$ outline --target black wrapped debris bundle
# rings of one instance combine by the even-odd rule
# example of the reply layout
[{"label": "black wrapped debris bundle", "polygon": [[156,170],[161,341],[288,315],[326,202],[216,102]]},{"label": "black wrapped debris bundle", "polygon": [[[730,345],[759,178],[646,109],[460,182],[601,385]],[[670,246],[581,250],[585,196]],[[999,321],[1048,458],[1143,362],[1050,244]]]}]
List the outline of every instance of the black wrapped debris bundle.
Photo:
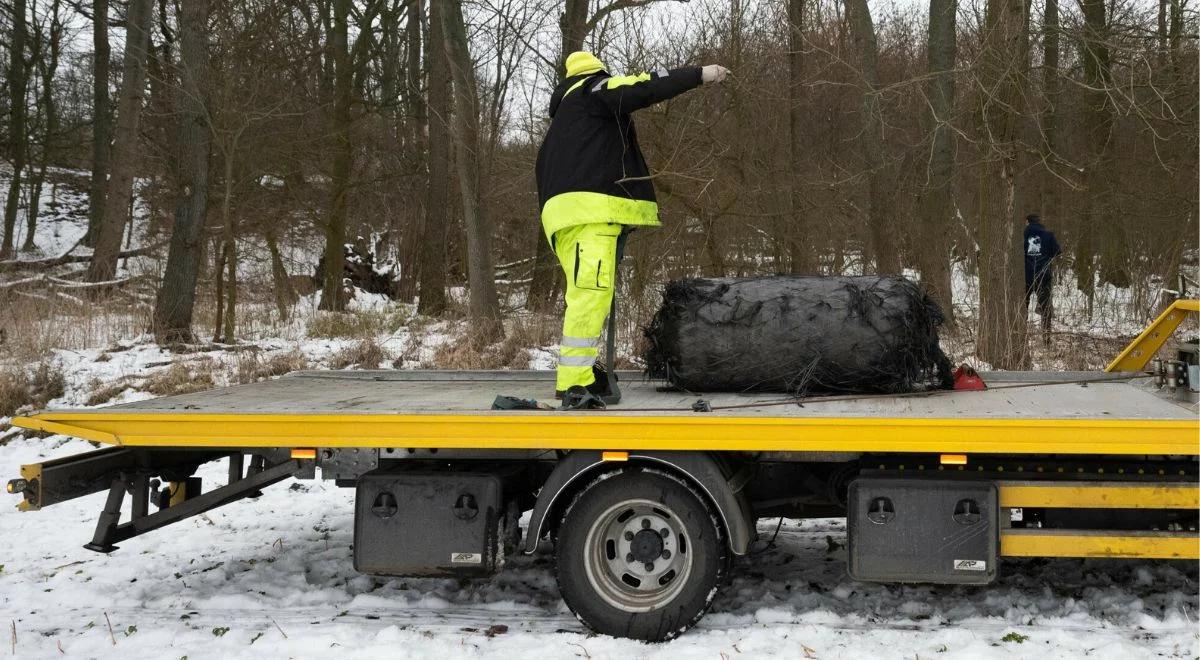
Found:
[{"label": "black wrapped debris bundle", "polygon": [[898,393],[952,387],[951,363],[939,347],[937,330],[943,321],[941,310],[916,283],[901,277],[779,277],[751,278],[697,278],[672,281],[666,286],[662,306],[645,332],[649,345],[644,357],[650,377],[666,379],[676,387],[693,392],[783,392],[799,395],[819,393]]}]

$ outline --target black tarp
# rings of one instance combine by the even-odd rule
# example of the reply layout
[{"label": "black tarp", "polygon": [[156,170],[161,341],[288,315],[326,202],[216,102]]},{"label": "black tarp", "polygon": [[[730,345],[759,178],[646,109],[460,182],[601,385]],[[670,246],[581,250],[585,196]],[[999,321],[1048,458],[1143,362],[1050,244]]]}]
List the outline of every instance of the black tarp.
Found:
[{"label": "black tarp", "polygon": [[901,277],[803,277],[781,276],[753,278],[696,278],[671,281],[665,288],[662,305],[645,332],[649,344],[644,356],[648,374],[688,391],[765,391],[798,394],[845,392],[894,393],[953,386],[950,363],[938,344],[937,330],[944,318],[938,306],[916,283]]}]

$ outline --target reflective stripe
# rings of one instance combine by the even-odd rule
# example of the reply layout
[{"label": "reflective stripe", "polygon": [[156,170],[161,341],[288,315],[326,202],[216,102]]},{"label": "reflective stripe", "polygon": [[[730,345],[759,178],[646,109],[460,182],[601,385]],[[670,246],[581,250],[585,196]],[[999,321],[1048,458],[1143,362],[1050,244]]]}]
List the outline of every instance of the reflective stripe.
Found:
[{"label": "reflective stripe", "polygon": [[583,83],[587,81],[587,78],[583,78],[574,84],[564,93],[562,98],[564,99],[572,92],[579,88]]},{"label": "reflective stripe", "polygon": [[590,367],[594,365],[596,360],[596,356],[564,356],[559,359],[558,366],[575,367]]},{"label": "reflective stripe", "polygon": [[652,76],[648,73],[640,73],[635,75],[616,76],[605,79],[607,89],[613,89],[625,86],[631,86],[640,83],[649,81]]},{"label": "reflective stripe", "polygon": [[599,91],[604,85],[608,78],[602,78],[592,87],[591,91],[594,92]]},{"label": "reflective stripe", "polygon": [[593,348],[599,346],[600,336],[589,338],[567,336],[563,335],[560,345],[564,347],[575,348]]}]

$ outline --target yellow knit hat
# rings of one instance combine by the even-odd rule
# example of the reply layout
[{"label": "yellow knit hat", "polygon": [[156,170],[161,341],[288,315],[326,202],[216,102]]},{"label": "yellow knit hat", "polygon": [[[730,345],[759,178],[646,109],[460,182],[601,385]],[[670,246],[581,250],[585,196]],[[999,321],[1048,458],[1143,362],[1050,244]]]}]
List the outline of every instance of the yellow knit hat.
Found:
[{"label": "yellow knit hat", "polygon": [[566,60],[566,77],[568,78],[580,75],[594,73],[606,69],[605,64],[591,53],[584,51],[577,51],[570,54]]}]

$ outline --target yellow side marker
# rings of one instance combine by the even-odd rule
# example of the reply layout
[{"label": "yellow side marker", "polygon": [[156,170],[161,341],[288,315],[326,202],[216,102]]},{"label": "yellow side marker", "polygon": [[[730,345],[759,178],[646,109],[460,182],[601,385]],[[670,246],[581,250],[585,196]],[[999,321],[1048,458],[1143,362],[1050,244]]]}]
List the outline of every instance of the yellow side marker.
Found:
[{"label": "yellow side marker", "polygon": [[967,455],[963,454],[942,454],[940,457],[940,463],[943,465],[966,465],[968,461],[967,459]]},{"label": "yellow side marker", "polygon": [[290,455],[292,459],[316,459],[316,449],[310,448],[293,448]]},{"label": "yellow side marker", "polygon": [[601,457],[604,462],[623,462],[628,461],[629,455],[628,451],[603,451]]}]

